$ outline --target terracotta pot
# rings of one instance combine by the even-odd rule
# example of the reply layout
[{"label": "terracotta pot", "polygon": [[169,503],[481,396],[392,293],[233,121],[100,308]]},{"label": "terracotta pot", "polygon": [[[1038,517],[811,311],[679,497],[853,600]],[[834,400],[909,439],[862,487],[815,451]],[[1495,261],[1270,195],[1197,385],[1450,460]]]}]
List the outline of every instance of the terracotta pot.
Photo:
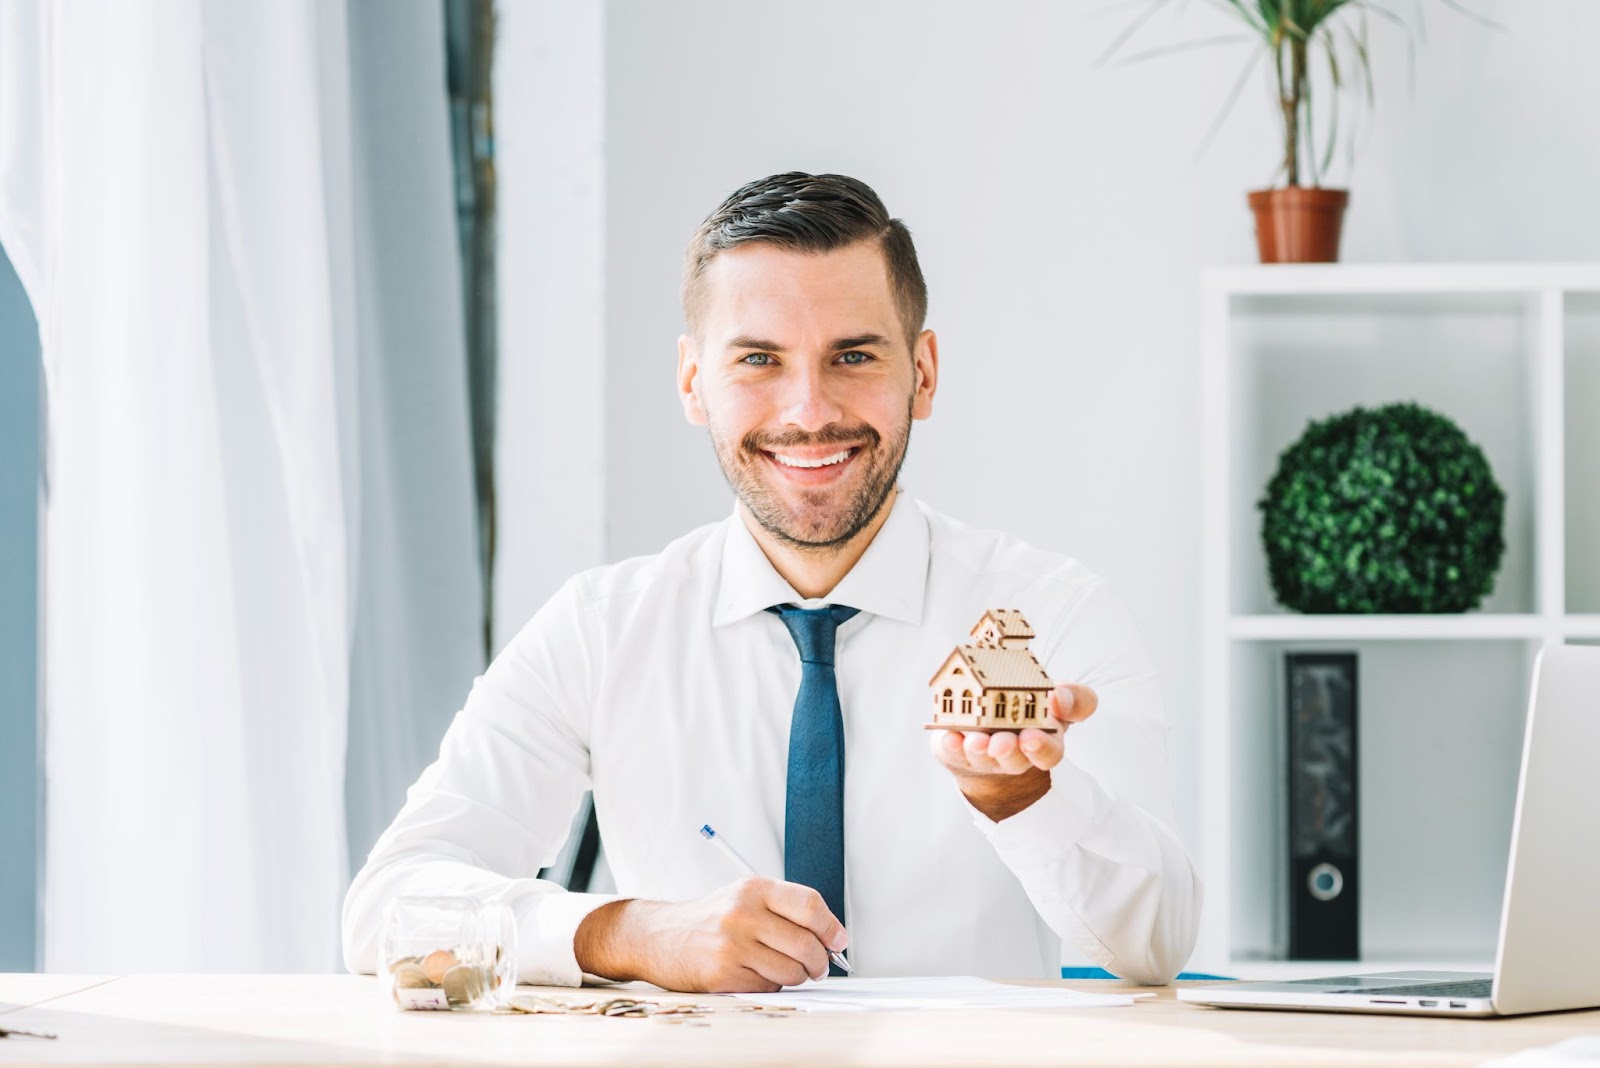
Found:
[{"label": "terracotta pot", "polygon": [[1254,213],[1260,261],[1264,263],[1312,263],[1337,261],[1343,215],[1348,202],[1348,190],[1292,186],[1286,188],[1252,191],[1247,194],[1250,207]]}]

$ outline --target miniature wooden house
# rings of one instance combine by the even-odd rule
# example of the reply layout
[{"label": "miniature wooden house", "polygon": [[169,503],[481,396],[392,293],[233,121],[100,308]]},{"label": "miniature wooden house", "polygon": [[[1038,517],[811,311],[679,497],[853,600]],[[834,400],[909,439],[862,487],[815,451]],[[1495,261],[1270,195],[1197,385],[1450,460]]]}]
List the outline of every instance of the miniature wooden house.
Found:
[{"label": "miniature wooden house", "polygon": [[986,611],[970,632],[974,644],[959,645],[951,652],[929,683],[933,693],[934,715],[926,729],[973,730],[1019,730],[1030,727],[1051,731],[1060,729],[1060,723],[1049,714],[1049,694],[1054,685],[1027,645],[1035,635],[1019,610],[993,609]]}]

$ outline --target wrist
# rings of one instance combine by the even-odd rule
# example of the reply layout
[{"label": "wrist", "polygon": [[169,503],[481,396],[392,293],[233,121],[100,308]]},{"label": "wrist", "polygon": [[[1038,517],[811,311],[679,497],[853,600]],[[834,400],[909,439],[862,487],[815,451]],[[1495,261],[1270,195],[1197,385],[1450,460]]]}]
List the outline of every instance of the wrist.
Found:
[{"label": "wrist", "polygon": [[640,911],[648,903],[635,899],[624,899],[606,903],[588,914],[580,923],[574,935],[573,948],[576,961],[582,972],[615,981],[631,981],[639,978],[640,965],[636,953],[643,941],[636,935]]},{"label": "wrist", "polygon": [[990,820],[998,822],[1023,811],[1046,794],[1050,788],[1051,780],[1049,771],[1035,767],[1017,774],[986,774],[970,773],[958,774],[958,785],[969,803]]}]

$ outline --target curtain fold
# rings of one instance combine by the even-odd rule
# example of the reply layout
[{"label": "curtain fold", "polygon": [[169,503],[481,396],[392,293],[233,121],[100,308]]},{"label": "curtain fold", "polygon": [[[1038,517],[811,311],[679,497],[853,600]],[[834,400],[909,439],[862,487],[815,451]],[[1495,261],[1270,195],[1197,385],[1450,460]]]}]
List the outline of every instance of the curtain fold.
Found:
[{"label": "curtain fold", "polygon": [[[362,5],[304,0],[169,0],[148,4],[7,2],[0,6],[0,235],[38,312],[46,378],[44,968],[88,972],[183,970],[295,971],[332,969],[338,962],[337,912],[357,837],[348,830],[346,794],[389,796],[421,766],[416,746],[346,753],[350,734],[437,738],[440,696],[471,681],[476,614],[470,470],[438,3],[387,6],[390,40],[421,65],[387,70],[419,110],[401,114],[372,89],[351,24],[372,18]],[[386,137],[408,147],[376,169],[361,153]],[[398,196],[389,166],[416,167]],[[426,500],[432,511],[416,530],[405,528]]]}]

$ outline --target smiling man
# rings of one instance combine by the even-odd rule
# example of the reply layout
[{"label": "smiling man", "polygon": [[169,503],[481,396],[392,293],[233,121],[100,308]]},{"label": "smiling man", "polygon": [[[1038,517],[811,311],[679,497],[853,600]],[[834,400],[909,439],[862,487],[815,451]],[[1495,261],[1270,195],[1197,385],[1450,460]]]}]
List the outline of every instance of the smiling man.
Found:
[{"label": "smiling man", "polygon": [[[931,416],[940,360],[935,333],[924,328],[927,294],[909,232],[861,181],[789,172],[737,189],[698,229],[686,254],[677,382],[686,418],[705,427],[736,501],[730,518],[685,534],[661,552],[576,575],[547,603],[482,676],[346,897],[345,956],[351,970],[374,970],[382,906],[399,894],[471,893],[509,903],[518,921],[520,979],[540,983],[643,979],[672,989],[769,991],[827,973],[830,951],[844,951],[855,975],[1055,975],[1064,957],[1145,982],[1169,981],[1192,950],[1201,894],[1192,863],[1174,835],[1159,684],[1133,627],[1103,581],[1074,560],[956,522],[909,498],[897,485],[913,422]],[[987,608],[1019,608],[1038,632],[1033,651],[1055,681],[1049,712],[1071,731],[923,732],[932,709],[925,681]],[[535,876],[559,851],[584,791],[591,788],[617,895],[570,893]],[[695,833],[709,822],[767,877],[745,877]]]}]

